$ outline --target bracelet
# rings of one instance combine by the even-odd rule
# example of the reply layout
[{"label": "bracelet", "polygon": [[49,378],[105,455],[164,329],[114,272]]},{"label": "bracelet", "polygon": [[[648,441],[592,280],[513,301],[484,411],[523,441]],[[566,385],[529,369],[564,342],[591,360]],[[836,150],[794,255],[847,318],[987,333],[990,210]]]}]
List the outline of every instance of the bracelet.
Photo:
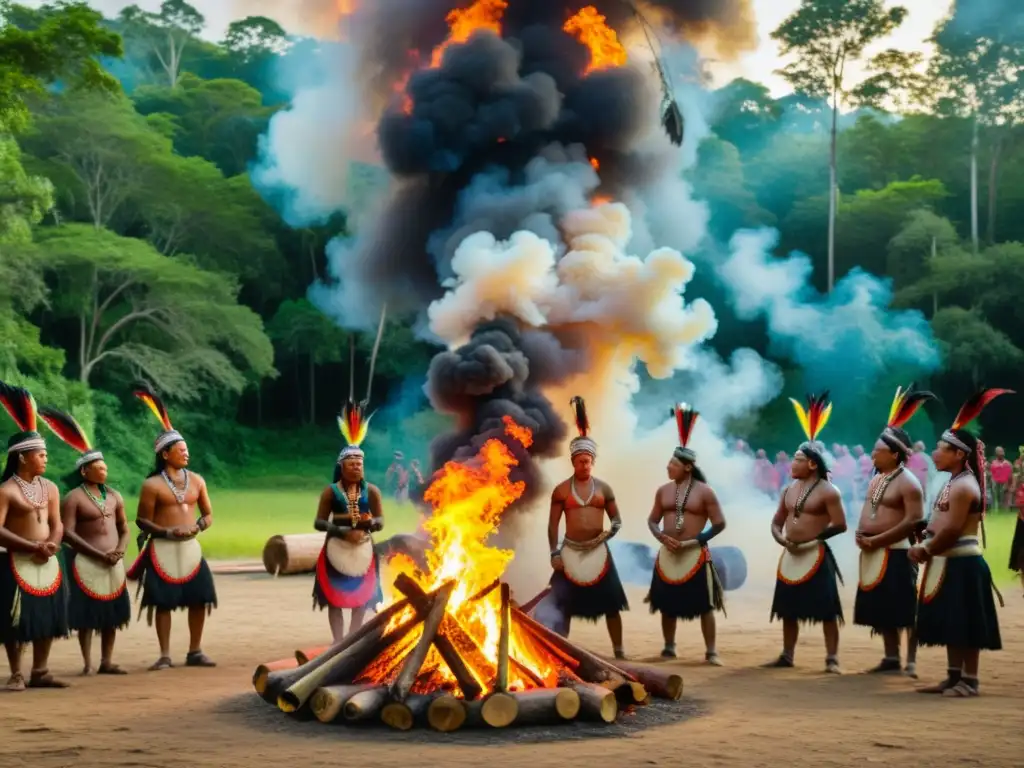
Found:
[{"label": "bracelet", "polygon": [[551,551],[550,556],[552,559],[556,557],[560,557],[561,555],[561,551],[560,549],[556,549]]}]

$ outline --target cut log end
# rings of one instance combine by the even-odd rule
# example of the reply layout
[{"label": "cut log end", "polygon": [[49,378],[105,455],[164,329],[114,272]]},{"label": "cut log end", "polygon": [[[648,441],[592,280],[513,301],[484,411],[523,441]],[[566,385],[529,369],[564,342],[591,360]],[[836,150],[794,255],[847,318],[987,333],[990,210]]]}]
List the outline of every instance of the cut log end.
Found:
[{"label": "cut log end", "polygon": [[390,702],[383,707],[381,711],[381,717],[382,721],[391,727],[400,730],[409,730],[413,727],[414,721],[414,716],[412,711],[406,703],[402,702]]},{"label": "cut log end", "polygon": [[612,691],[600,685],[582,682],[572,682],[567,685],[578,694],[580,701],[579,719],[596,722],[612,723],[616,720],[619,709],[618,700]]},{"label": "cut log end", "polygon": [[262,664],[257,666],[254,672],[252,681],[255,691],[261,696],[264,694],[269,676],[271,670],[265,665]]},{"label": "cut log end", "polygon": [[380,713],[387,700],[387,688],[382,686],[358,692],[346,701],[342,710],[344,719],[352,722],[373,719]]},{"label": "cut log end", "polygon": [[515,696],[506,693],[496,692],[487,697],[481,704],[481,717],[486,724],[495,728],[503,728],[509,726],[515,721],[519,711],[519,703]]},{"label": "cut log end", "polygon": [[270,537],[264,547],[262,554],[263,566],[268,573],[276,576],[312,572],[315,568],[316,562],[324,542],[324,533],[278,535]]},{"label": "cut log end", "polygon": [[449,694],[444,694],[430,701],[427,711],[427,719],[429,726],[440,732],[453,732],[462,727],[466,721],[467,715],[466,708],[462,701]]},{"label": "cut log end", "polygon": [[548,724],[555,724],[574,719],[579,715],[581,707],[581,696],[572,688],[540,688],[513,693],[517,703],[517,710],[515,722],[517,726],[532,726]]},{"label": "cut log end", "polygon": [[671,700],[679,700],[683,694],[684,686],[683,678],[680,674],[672,672],[663,668],[630,662],[616,662],[621,669],[631,675],[645,687],[651,696]]},{"label": "cut log end", "polygon": [[554,702],[555,710],[560,717],[565,720],[571,720],[577,717],[581,707],[581,702],[578,693],[570,689],[557,689]]}]

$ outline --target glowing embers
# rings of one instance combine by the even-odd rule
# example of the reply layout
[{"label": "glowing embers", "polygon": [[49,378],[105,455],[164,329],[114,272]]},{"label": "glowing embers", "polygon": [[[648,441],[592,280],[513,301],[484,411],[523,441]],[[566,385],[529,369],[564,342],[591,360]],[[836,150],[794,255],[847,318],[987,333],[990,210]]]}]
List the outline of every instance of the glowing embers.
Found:
[{"label": "glowing embers", "polygon": [[586,6],[566,21],[562,30],[574,37],[590,50],[590,62],[584,74],[608,68],[624,66],[627,62],[626,50],[619,41],[616,32],[606,24],[606,17],[598,12],[594,6]]},{"label": "glowing embers", "polygon": [[440,66],[445,49],[451,45],[465,43],[475,31],[485,29],[501,36],[501,21],[508,4],[507,0],[477,0],[466,9],[455,9],[448,13],[446,20],[449,27],[449,36],[445,41],[434,49],[432,53],[430,67],[435,68]]}]

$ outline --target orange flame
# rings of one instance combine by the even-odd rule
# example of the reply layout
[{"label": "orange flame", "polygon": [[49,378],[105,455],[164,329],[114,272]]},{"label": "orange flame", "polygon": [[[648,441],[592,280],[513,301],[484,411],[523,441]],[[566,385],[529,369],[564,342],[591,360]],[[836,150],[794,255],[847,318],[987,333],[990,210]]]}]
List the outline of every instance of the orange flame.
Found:
[{"label": "orange flame", "polygon": [[595,170],[600,170],[600,163],[597,158],[591,157],[589,159],[590,163]]},{"label": "orange flame", "polygon": [[[451,579],[457,581],[448,603],[448,613],[478,645],[481,657],[476,669],[485,668],[485,678],[489,678],[496,663],[501,621],[500,590],[495,589],[481,600],[470,599],[502,576],[515,553],[489,545],[487,540],[495,533],[503,512],[525,492],[525,482],[510,480],[510,473],[519,462],[502,439],[489,439],[471,461],[449,462],[436,473],[423,497],[434,510],[424,526],[432,541],[432,549],[427,552],[427,572],[421,573],[411,559],[399,555],[388,563],[392,576],[401,571],[416,580],[425,591],[433,591]],[[556,685],[563,664],[514,628],[510,635],[510,656],[548,685]],[[457,682],[435,649],[431,650],[413,691],[430,691],[438,688],[457,689]],[[402,645],[374,662],[360,678],[383,683],[396,674],[403,656],[407,654],[421,631],[417,628]],[[532,431],[505,416],[505,435],[526,448],[533,443]],[[513,689],[527,689],[536,684],[511,668],[509,680]],[[394,628],[409,618],[409,611],[394,618],[388,628]],[[494,683],[492,679],[478,680],[486,689]]]},{"label": "orange flame", "polygon": [[357,9],[357,0],[335,0],[337,12],[342,16],[348,16],[354,14]]},{"label": "orange flame", "polygon": [[573,36],[590,50],[590,62],[584,74],[603,69],[624,66],[627,61],[627,55],[614,30],[607,26],[605,16],[599,13],[594,6],[586,6],[566,21],[562,30]]},{"label": "orange flame", "polygon": [[507,0],[476,0],[470,7],[463,9],[454,9],[445,17],[449,28],[449,37],[432,51],[430,68],[436,68],[440,66],[444,51],[451,45],[465,43],[476,30],[486,29],[501,35],[501,20],[508,5]]},{"label": "orange flame", "polygon": [[609,203],[613,201],[610,196],[600,195],[595,195],[590,201],[592,207],[597,207]]}]

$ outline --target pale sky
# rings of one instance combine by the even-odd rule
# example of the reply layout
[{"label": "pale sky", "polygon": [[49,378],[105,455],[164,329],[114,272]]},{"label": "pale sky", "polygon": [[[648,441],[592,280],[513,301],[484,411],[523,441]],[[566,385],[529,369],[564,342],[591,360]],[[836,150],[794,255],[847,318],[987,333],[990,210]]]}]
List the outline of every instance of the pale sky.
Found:
[{"label": "pale sky", "polygon": [[[740,61],[713,65],[712,69],[718,86],[735,77],[740,76],[766,83],[777,97],[790,89],[772,72],[781,66],[776,45],[770,38],[771,31],[799,5],[799,0],[754,0],[758,23],[760,44],[757,50],[744,56]],[[271,15],[290,31],[301,29],[303,19],[296,17],[295,13],[301,13],[302,0],[192,0],[192,4],[204,14],[208,21],[207,37],[218,41],[231,20],[253,14]],[[923,40],[929,36],[937,21],[947,13],[952,0],[902,0],[898,2],[909,10],[908,18],[896,33],[876,46],[877,50],[892,47],[908,50],[924,50]],[[122,0],[91,0],[90,4],[110,16],[116,15],[123,6],[131,4]],[[161,0],[137,0],[136,4],[147,10],[157,10]],[[28,5],[39,5],[41,0],[28,0]],[[888,5],[897,5],[893,0]]]}]

